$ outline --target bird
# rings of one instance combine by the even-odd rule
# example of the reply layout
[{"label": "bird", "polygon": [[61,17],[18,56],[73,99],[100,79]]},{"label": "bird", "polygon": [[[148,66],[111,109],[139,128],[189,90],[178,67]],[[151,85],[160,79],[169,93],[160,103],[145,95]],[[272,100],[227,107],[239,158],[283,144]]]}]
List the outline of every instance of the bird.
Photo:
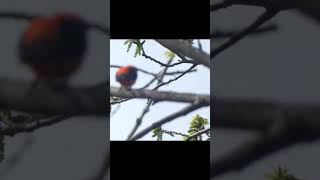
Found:
[{"label": "bird", "polygon": [[137,77],[137,68],[135,66],[131,65],[126,65],[128,66],[122,66],[117,70],[116,75],[116,81],[120,83],[122,87],[124,87],[126,89],[131,89],[131,87],[135,84]]},{"label": "bird", "polygon": [[20,38],[18,49],[21,62],[29,66],[35,75],[36,83],[43,80],[51,84],[60,84],[61,86],[65,86],[70,78],[81,66],[87,49],[87,32],[88,26],[83,19],[73,13],[65,12],[60,12],[47,16],[41,16],[31,19],[29,23]]}]

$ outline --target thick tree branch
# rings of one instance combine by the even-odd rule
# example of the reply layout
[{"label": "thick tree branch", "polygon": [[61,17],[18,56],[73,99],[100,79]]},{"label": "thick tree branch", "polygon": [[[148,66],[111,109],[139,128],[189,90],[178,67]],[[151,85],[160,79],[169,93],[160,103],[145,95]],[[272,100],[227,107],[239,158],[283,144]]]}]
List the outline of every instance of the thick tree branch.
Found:
[{"label": "thick tree branch", "polygon": [[210,105],[210,97],[209,95],[205,95],[189,93],[180,93],[168,91],[143,90],[139,89],[139,90],[135,89],[127,90],[111,86],[110,89],[110,95],[113,96],[127,98],[140,98],[144,99],[149,98],[155,101],[171,101],[178,102],[191,103],[199,99],[206,105]]},{"label": "thick tree branch", "polygon": [[221,9],[226,8],[233,5],[237,5],[254,6],[262,7],[267,9],[271,9],[279,11],[282,10],[290,9],[294,7],[294,5],[293,1],[289,0],[224,0],[224,1],[210,5],[210,12],[213,12]]},{"label": "thick tree branch", "polygon": [[262,134],[261,136],[252,141],[241,145],[236,149],[217,160],[212,161],[211,178],[228,172],[234,170],[240,170],[248,166],[253,162],[258,160],[275,152],[299,143],[312,141],[320,138],[320,104],[286,103],[282,103],[253,100],[253,101],[236,99],[216,99],[214,102],[214,128],[238,128],[246,130],[254,130]]},{"label": "thick tree branch", "polygon": [[87,115],[91,114],[96,115],[105,115],[108,113],[107,102],[106,102],[109,97],[107,83],[94,87],[84,87],[68,89],[65,91],[54,90],[48,86],[42,85],[35,87],[30,95],[28,95],[32,83],[10,79],[0,78],[0,107],[7,109],[22,111],[30,113],[38,113],[50,115],[71,114]]},{"label": "thick tree branch", "polygon": [[213,100],[214,112],[214,128],[225,128],[238,129],[260,131],[260,132],[264,131],[272,126],[274,122],[281,121],[285,120],[289,122],[295,121],[297,117],[304,122],[297,122],[303,124],[302,128],[308,127],[315,130],[314,131],[320,130],[320,121],[316,120],[320,118],[320,104],[304,103],[283,103],[272,101],[267,101],[255,99],[224,98],[223,98],[216,98]]},{"label": "thick tree branch", "polygon": [[313,19],[317,20],[318,23],[320,23],[320,2],[317,0],[293,0],[297,9],[306,15],[313,18]]},{"label": "thick tree branch", "polygon": [[163,46],[167,48],[177,54],[181,54],[192,59],[197,63],[202,64],[209,68],[210,68],[210,58],[208,54],[197,49],[193,47],[187,42],[183,40],[175,40],[169,39],[171,40],[161,39],[156,39],[157,42]]},{"label": "thick tree branch", "polygon": [[283,118],[284,111],[282,110],[287,106],[285,105],[279,104],[271,102],[252,99],[223,98],[215,98],[213,101],[214,112],[213,116],[214,122],[211,124],[214,124],[214,128],[222,128],[237,129],[258,131],[262,131],[266,129],[275,121],[279,119]]}]

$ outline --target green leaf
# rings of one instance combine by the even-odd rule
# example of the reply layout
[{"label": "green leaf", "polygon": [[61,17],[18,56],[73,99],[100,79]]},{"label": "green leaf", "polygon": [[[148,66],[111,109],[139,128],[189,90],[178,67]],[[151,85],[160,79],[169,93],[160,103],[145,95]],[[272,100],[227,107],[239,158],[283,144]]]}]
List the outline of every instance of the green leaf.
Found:
[{"label": "green leaf", "polygon": [[127,43],[127,52],[129,52],[131,48],[133,43],[132,39],[128,39],[124,44],[125,46]]},{"label": "green leaf", "polygon": [[133,44],[137,45],[136,46],[134,54],[134,58],[135,57],[142,55],[143,49],[143,45],[145,42],[146,41],[142,41],[142,43],[140,39],[129,39],[125,41],[124,44],[125,45],[127,45],[127,52],[129,52]]},{"label": "green leaf", "polygon": [[153,130],[153,134],[152,137],[156,137],[157,139],[157,141],[162,141],[163,137],[163,135],[162,128],[160,127],[158,128],[157,128]]},{"label": "green leaf", "polygon": [[164,54],[166,58],[170,61],[171,61],[175,58],[176,54],[169,50],[166,50]]},{"label": "green leaf", "polygon": [[191,122],[190,125],[188,132],[191,135],[196,133],[206,128],[204,127],[209,124],[208,119],[204,118],[197,114],[197,115],[193,117]]},{"label": "green leaf", "polygon": [[287,169],[284,169],[280,167],[279,167],[272,172],[266,173],[265,176],[268,180],[300,180],[296,178],[292,175],[288,173]]}]

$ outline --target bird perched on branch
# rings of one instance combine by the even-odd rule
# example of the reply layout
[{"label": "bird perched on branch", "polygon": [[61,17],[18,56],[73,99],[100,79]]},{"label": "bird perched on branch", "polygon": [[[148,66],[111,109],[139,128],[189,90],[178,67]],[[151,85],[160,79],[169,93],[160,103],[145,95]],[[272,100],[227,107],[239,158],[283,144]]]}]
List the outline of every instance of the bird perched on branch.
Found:
[{"label": "bird perched on branch", "polygon": [[124,66],[120,67],[116,73],[116,81],[118,81],[122,86],[123,87],[127,89],[130,89],[132,85],[136,82],[137,76],[137,71],[136,67],[135,67],[131,65],[126,65],[128,66]]},{"label": "bird perched on branch", "polygon": [[87,41],[86,34],[88,28],[85,22],[79,17],[73,14],[64,12],[62,13],[58,13],[51,16],[43,16],[32,19],[21,37],[19,45],[19,54],[22,62],[30,66],[36,77],[36,81],[43,80],[50,83],[54,82],[64,86],[66,85],[66,81],[70,78],[73,73],[77,71],[82,64],[87,47]]}]

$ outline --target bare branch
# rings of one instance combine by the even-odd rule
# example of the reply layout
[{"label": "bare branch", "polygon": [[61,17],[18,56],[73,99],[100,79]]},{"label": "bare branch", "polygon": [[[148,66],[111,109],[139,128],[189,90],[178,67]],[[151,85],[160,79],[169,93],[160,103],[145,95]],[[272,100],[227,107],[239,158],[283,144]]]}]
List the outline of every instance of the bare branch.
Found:
[{"label": "bare branch", "polygon": [[303,13],[303,14],[308,16],[316,20],[317,20],[318,23],[320,23],[320,15],[319,10],[320,6],[319,1],[315,0],[310,0],[306,1],[304,0],[293,0],[294,3],[298,10]]},{"label": "bare branch", "polygon": [[210,97],[209,95],[205,95],[189,93],[180,93],[169,91],[165,91],[145,90],[139,90],[135,89],[127,90],[118,88],[111,86],[110,89],[111,96],[123,97],[128,98],[142,98],[144,99],[149,98],[155,101],[169,101],[180,102],[191,103],[199,99],[206,105],[210,105]]},{"label": "bare branch", "polygon": [[[57,91],[45,85],[39,86],[34,88],[31,95],[27,96],[28,91],[30,90],[31,84],[27,82],[10,79],[0,78],[0,107],[2,108],[22,111],[30,113],[40,113],[50,115],[68,114],[73,113],[71,114],[87,115],[91,114],[100,115],[104,115],[108,113],[108,110],[106,101],[109,97],[108,93],[108,88],[107,84],[94,87],[84,87],[68,89],[65,91]],[[82,103],[75,106],[75,97],[77,101]]]},{"label": "bare branch", "polygon": [[183,73],[178,76],[175,78],[171,79],[166,82],[159,83],[155,88],[152,89],[158,89],[160,87],[168,84],[179,79],[189,72],[190,72],[198,65],[193,65]]},{"label": "bare branch", "polygon": [[156,39],[157,42],[163,46],[167,48],[177,54],[181,54],[192,59],[197,63],[205,65],[208,68],[210,68],[210,57],[208,54],[193,47],[188,43],[182,40],[175,40],[169,39],[171,40],[161,39]]},{"label": "bare branch", "polygon": [[224,0],[224,1],[210,5],[210,12],[212,12],[235,5],[255,6],[262,7],[270,10],[274,10],[278,11],[283,10],[290,9],[294,7],[294,5],[293,1],[287,0]]},{"label": "bare branch", "polygon": [[171,64],[163,63],[160,61],[146,54],[144,49],[142,49],[142,53],[141,55],[147,59],[148,59],[162,66],[169,67],[173,67],[180,64],[187,63],[192,63],[193,65],[194,61],[183,59],[182,59],[178,62]]},{"label": "bare branch", "polygon": [[[248,34],[248,36],[254,36],[264,34],[271,32],[274,32],[278,30],[278,26],[274,24],[270,24],[272,25],[265,26],[257,29]],[[214,39],[227,38],[229,38],[233,36],[238,32],[236,31],[231,31],[219,30],[215,30],[211,33],[210,37]]]},{"label": "bare branch", "polygon": [[[131,138],[136,132],[138,128],[139,128],[141,124],[143,119],[148,112],[149,112],[150,108],[153,103],[154,102],[150,99],[148,99],[146,105],[143,110],[140,116],[136,119],[136,123],[134,127],[130,133],[129,134],[127,140]],[[162,83],[164,77],[169,67],[165,66],[162,71],[160,71],[159,75],[158,84]],[[170,65],[172,63],[172,59],[171,58],[167,64]],[[159,88],[161,87],[159,86],[155,88],[153,89],[155,90]]]},{"label": "bare branch", "polygon": [[[147,71],[143,69],[139,68],[136,67],[137,70],[148,75],[154,76],[155,77],[159,77],[159,73],[155,73]],[[185,71],[174,71],[170,72],[167,72],[163,74],[166,75],[170,75],[170,76],[174,75],[181,74],[185,73]],[[122,66],[114,65],[110,65],[110,68],[119,68]],[[196,72],[196,70],[191,70],[193,71],[189,71],[192,72]]]},{"label": "bare branch", "polygon": [[58,116],[50,118],[43,120],[35,121],[35,122],[24,125],[16,125],[13,127],[9,127],[0,131],[0,135],[2,136],[4,135],[13,136],[19,133],[33,132],[33,131],[43,127],[50,126],[65,120],[73,116],[74,115],[60,115],[62,116]]},{"label": "bare branch", "polygon": [[[24,20],[28,20],[28,21],[32,19],[41,16],[39,15],[34,15],[26,13],[14,12],[0,12],[0,19],[7,19]],[[110,35],[110,28],[97,23],[87,21],[85,22],[87,26],[87,27],[98,30],[99,31],[106,35]]]},{"label": "bare branch", "polygon": [[142,131],[131,138],[128,140],[133,141],[140,139],[141,138],[150,132],[154,129],[160,127],[165,124],[172,121],[173,120],[179,117],[187,114],[191,112],[204,106],[206,105],[202,102],[197,100],[193,104],[186,107],[181,110],[170,115],[154,123],[150,126],[143,130]]},{"label": "bare branch", "polygon": [[5,19],[9,19],[24,20],[30,20],[34,18],[40,16],[38,15],[33,15],[25,13],[11,12],[0,12],[0,18]]},{"label": "bare branch", "polygon": [[215,49],[211,50],[210,53],[210,59],[212,59],[216,57],[219,54],[230,47],[238,42],[249,34],[267,21],[274,17],[278,12],[279,11],[266,11],[260,16],[250,25],[249,26],[233,36],[227,41],[223,44]]},{"label": "bare branch", "polygon": [[266,129],[275,121],[279,119],[283,118],[284,110],[286,107],[285,103],[284,105],[273,102],[270,102],[261,100],[253,99],[225,98],[216,98],[213,100],[214,112],[214,124],[215,128],[241,129],[242,130],[264,131]]},{"label": "bare branch", "polygon": [[320,104],[290,103],[282,103],[262,101],[237,100],[225,99],[216,99],[214,105],[214,128],[239,128],[245,130],[254,130],[263,134],[254,140],[241,145],[220,159],[212,161],[211,178],[234,170],[240,170],[251,164],[251,163],[275,152],[302,142],[308,142],[316,140],[320,138],[320,124],[319,120],[320,116]]},{"label": "bare branch", "polygon": [[272,128],[264,134],[253,140],[243,144],[236,148],[219,159],[215,161],[211,162],[211,178],[221,175],[234,170],[240,170],[246,167],[255,161],[262,159],[273,153],[283,149],[302,142],[306,142],[315,140],[314,134],[310,133],[306,133],[305,129],[302,131],[298,131],[302,129],[297,129],[294,124],[285,124],[289,121],[279,121],[274,124]]}]

